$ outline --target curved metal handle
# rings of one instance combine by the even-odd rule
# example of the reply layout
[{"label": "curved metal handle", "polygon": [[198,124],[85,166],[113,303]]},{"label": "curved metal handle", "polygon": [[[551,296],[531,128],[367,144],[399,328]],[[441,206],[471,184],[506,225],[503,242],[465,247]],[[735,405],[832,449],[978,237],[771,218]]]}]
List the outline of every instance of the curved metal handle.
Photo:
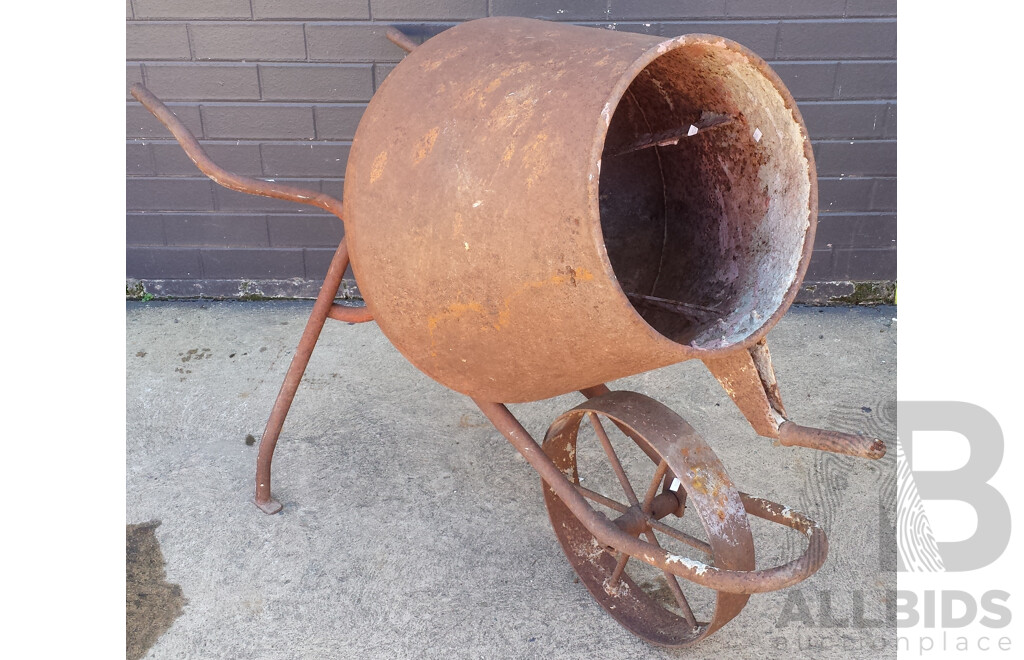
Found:
[{"label": "curved metal handle", "polygon": [[404,50],[408,53],[415,49],[417,45],[410,37],[394,27],[389,27],[385,32],[387,39]]},{"label": "curved metal handle", "polygon": [[343,220],[341,201],[323,193],[299,187],[260,180],[230,172],[220,167],[210,159],[194,136],[163,102],[142,85],[137,83],[130,88],[131,94],[169,130],[192,161],[205,175],[223,187],[246,193],[297,202],[318,207],[331,213]]},{"label": "curved metal handle", "polygon": [[778,435],[781,446],[798,446],[876,460],[883,457],[886,452],[886,445],[882,440],[877,438],[835,431],[802,426],[786,420],[780,425]]}]

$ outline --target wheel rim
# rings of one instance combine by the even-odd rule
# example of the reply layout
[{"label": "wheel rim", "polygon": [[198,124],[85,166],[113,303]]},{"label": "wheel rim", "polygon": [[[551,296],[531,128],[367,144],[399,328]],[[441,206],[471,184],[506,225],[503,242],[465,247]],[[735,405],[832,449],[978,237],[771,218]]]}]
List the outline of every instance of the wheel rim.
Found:
[{"label": "wheel rim", "polygon": [[[705,563],[731,570],[755,570],[753,542],[743,503],[717,456],[688,423],[668,408],[649,397],[631,392],[614,392],[594,398],[560,416],[549,429],[542,449],[582,494],[628,532],[654,543],[685,544],[703,550]],[[619,623],[648,642],[671,647],[689,646],[709,635],[740,613],[750,595],[710,591],[714,605],[691,609],[689,593],[699,588],[664,572],[661,582],[640,579],[639,573],[655,571],[639,557],[631,557],[602,546],[545,483],[544,496],[553,528],[571,565],[592,596]],[[591,458],[602,453],[612,476],[597,483],[580,472],[579,455],[587,447],[577,446],[582,423],[594,428],[587,441]],[[646,455],[646,476],[637,480],[637,460],[625,466],[613,442],[616,427]],[[671,523],[686,510],[695,512],[707,542]],[[680,481],[676,493],[669,490],[674,478]],[[593,467],[594,460],[585,460],[585,467]]]}]

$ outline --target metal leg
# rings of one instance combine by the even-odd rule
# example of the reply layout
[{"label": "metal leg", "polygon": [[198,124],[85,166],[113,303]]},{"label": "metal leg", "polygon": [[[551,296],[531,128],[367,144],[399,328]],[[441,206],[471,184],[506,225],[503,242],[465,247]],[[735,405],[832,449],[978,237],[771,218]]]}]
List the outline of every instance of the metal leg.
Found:
[{"label": "metal leg", "polygon": [[[282,505],[271,498],[271,462],[278,437],[304,371],[327,318],[354,323],[368,322],[373,319],[366,307],[350,307],[333,304],[349,261],[345,239],[338,246],[272,411],[261,441],[257,463],[255,504],[269,515],[280,511]],[[319,207],[343,220],[341,201],[321,192],[244,176],[225,170],[214,163],[205,153],[197,140],[178,118],[154,95],[138,83],[131,87],[131,94],[167,127],[197,167],[215,182],[230,189],[252,194],[287,200]],[[407,50],[416,45],[396,30],[389,31],[389,38]]]},{"label": "metal leg", "polygon": [[592,387],[581,389],[580,393],[588,399],[606,394],[610,391],[606,384],[602,383]]},{"label": "metal leg", "polygon": [[280,432],[301,379],[331,308],[349,262],[347,247],[343,238],[333,258],[315,303],[274,405],[261,440],[257,461],[255,500],[256,505],[267,514],[274,514],[281,510],[282,505],[271,497],[271,463]]},{"label": "metal leg", "polygon": [[758,435],[775,439],[783,446],[799,446],[872,459],[879,459],[887,453],[885,443],[878,438],[800,426],[788,420],[783,405],[766,340],[762,339],[748,350],[737,350],[724,357],[704,360],[705,365],[723,387],[749,422]]}]

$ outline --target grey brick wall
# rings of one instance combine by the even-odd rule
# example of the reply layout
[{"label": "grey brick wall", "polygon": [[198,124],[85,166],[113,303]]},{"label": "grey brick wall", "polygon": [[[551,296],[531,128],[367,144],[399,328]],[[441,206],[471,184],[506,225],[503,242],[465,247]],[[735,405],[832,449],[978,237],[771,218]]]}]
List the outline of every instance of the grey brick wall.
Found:
[{"label": "grey brick wall", "polygon": [[[395,25],[420,41],[460,21],[491,15],[527,16],[669,37],[692,32],[716,33],[743,43],[771,63],[798,100],[814,143],[820,183],[820,225],[802,299],[817,300],[853,291],[848,282],[896,280],[896,0],[201,0],[127,0],[127,83],[141,81],[171,106],[221,166],[242,173],[295,183],[341,196],[346,155],[362,112],[377,86],[405,53],[383,38],[386,26]],[[158,123],[129,96],[127,100],[127,277],[156,295],[314,295],[342,231],[339,222],[313,208],[227,191],[203,177]]]}]

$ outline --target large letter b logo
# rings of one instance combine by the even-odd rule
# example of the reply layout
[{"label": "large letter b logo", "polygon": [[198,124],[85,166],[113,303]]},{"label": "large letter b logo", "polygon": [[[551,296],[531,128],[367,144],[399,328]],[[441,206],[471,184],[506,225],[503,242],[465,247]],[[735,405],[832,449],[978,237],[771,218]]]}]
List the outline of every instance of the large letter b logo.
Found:
[{"label": "large letter b logo", "polygon": [[[899,569],[914,571],[969,571],[989,565],[1003,553],[1010,539],[1011,520],[1008,505],[1000,493],[987,483],[997,470],[1003,457],[1003,436],[999,425],[993,416],[981,407],[963,402],[919,402],[898,403],[898,497]],[[970,455],[966,464],[956,471],[913,471],[913,433],[921,431],[950,431],[962,435],[969,443]],[[930,526],[920,504],[922,500],[955,500],[965,502],[975,509],[978,523],[976,531],[970,538],[955,542],[938,542],[931,538]]]}]

